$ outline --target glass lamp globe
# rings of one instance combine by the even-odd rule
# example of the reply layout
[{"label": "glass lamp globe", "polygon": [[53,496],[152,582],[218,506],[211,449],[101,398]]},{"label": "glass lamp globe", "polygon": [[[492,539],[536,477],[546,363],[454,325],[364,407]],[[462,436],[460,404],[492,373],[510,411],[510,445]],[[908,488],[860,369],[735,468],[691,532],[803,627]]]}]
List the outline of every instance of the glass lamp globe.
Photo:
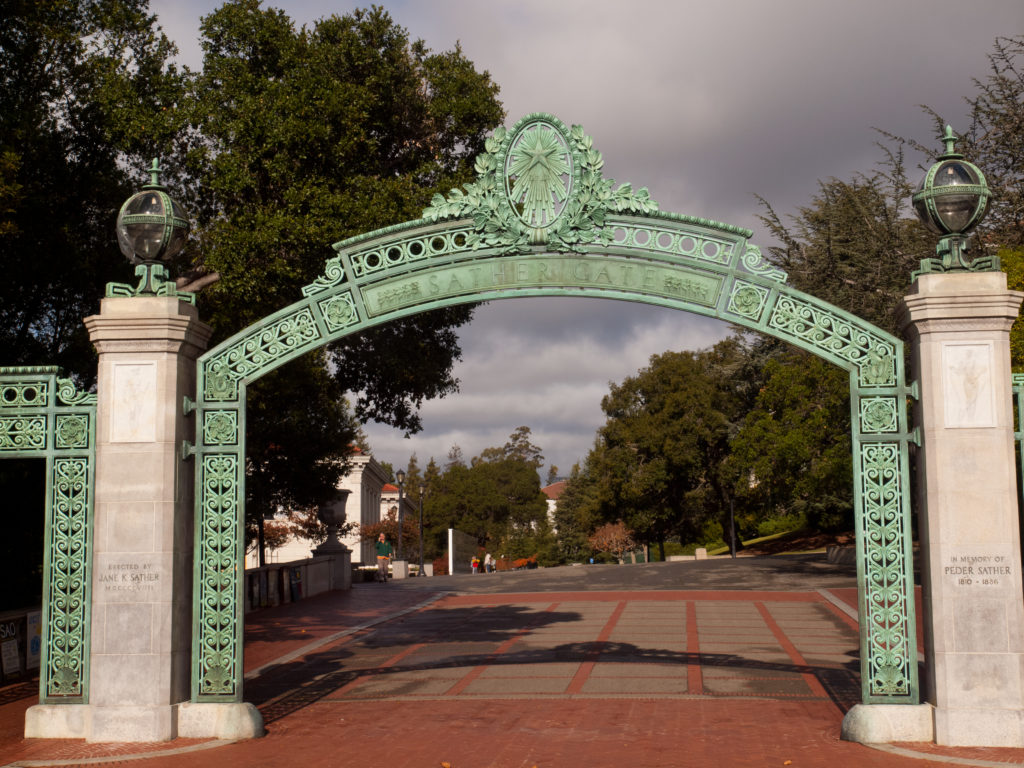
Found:
[{"label": "glass lamp globe", "polygon": [[158,181],[159,167],[155,158],[150,172],[153,180],[125,202],[118,215],[116,229],[119,248],[132,264],[168,261],[182,250],[189,230],[189,224],[185,212]]},{"label": "glass lamp globe", "polygon": [[946,151],[928,171],[919,184],[912,197],[913,206],[919,218],[931,232],[944,236],[965,234],[974,228],[983,218],[987,210],[990,194],[984,176],[978,168],[953,150],[957,137],[953,135],[951,127],[947,125],[943,140],[946,144]]}]

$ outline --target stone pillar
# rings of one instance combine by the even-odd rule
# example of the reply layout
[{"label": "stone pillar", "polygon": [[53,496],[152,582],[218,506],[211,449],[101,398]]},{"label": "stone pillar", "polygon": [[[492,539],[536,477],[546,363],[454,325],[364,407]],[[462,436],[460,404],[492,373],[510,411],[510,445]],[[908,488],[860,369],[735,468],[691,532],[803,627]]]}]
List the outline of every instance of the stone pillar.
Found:
[{"label": "stone pillar", "polygon": [[918,458],[925,656],[924,694],[934,709],[934,736],[939,745],[1024,747],[1024,618],[1008,336],[1024,295],[1007,289],[1003,272],[922,274],[903,304],[903,321],[914,348],[913,374],[921,386],[918,412],[922,443]]},{"label": "stone pillar", "polygon": [[169,740],[177,737],[177,706],[190,698],[193,526],[193,461],[181,459],[182,441],[195,439],[193,419],[183,415],[183,398],[195,394],[196,358],[205,350],[211,331],[192,306],[174,297],[105,298],[99,315],[84,320],[98,353],[97,458],[92,596],[89,714],[89,740],[136,742]]}]

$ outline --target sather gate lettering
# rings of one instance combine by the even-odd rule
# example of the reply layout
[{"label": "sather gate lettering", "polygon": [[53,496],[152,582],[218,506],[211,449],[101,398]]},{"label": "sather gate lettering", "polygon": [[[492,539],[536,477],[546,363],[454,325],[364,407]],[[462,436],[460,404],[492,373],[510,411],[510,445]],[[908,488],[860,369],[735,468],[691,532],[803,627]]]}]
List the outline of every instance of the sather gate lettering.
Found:
[{"label": "sather gate lettering", "polygon": [[905,380],[903,344],[899,339],[833,306],[786,285],[787,275],[764,260],[746,229],[661,211],[646,192],[602,177],[603,159],[579,126],[570,129],[553,116],[534,113],[509,130],[497,129],[476,161],[477,181],[433,200],[421,219],[351,238],[334,246],[339,255],[328,261],[323,275],[303,290],[304,298],[227,340],[198,359],[197,401],[186,406],[197,415],[196,444],[185,448],[197,461],[192,696],[197,703],[242,701],[244,432],[246,384],[313,348],[394,319],[457,304],[529,296],[583,296],[646,303],[714,317],[793,343],[849,371],[850,378],[863,698],[864,703],[916,704],[919,700],[917,671],[909,506],[907,400],[914,395]]}]

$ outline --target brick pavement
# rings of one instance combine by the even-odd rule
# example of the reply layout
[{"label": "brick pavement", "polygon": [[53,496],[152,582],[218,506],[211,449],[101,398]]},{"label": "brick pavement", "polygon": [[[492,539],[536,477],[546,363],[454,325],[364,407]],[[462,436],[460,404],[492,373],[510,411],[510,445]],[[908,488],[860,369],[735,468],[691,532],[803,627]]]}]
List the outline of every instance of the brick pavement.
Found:
[{"label": "brick pavement", "polygon": [[[24,712],[35,693],[15,686],[0,692],[0,765],[86,764],[83,759],[148,755],[137,766],[348,766],[382,762],[390,766],[437,766],[445,760],[455,768],[638,766],[908,766],[1024,763],[1024,750],[953,750],[921,745],[897,745],[911,756],[839,741],[841,714],[859,698],[856,621],[819,592],[678,590],[439,595],[376,585],[358,585],[352,590],[254,614],[247,617],[246,696],[263,711],[269,734],[263,739],[224,745],[182,740],[158,745],[91,745],[78,741],[27,741],[19,737]],[[921,759],[926,753],[948,762]]]}]

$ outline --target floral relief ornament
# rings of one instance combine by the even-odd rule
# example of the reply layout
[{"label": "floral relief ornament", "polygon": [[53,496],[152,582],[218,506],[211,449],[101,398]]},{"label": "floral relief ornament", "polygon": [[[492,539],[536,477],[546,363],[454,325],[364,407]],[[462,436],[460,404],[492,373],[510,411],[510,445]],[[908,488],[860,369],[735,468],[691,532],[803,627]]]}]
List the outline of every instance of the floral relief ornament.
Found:
[{"label": "floral relief ornament", "polygon": [[458,218],[472,218],[475,231],[467,235],[467,245],[473,248],[496,248],[503,253],[526,252],[533,245],[544,245],[556,251],[580,251],[589,243],[610,244],[614,238],[612,228],[604,226],[608,213],[651,213],[659,208],[645,187],[634,192],[628,182],[613,190],[614,181],[602,177],[603,159],[580,125],[567,130],[561,122],[549,115],[533,115],[522,119],[511,134],[501,126],[485,141],[485,152],[476,158],[477,181],[451,191],[447,198],[437,193],[423,213],[423,218],[430,222]]}]

